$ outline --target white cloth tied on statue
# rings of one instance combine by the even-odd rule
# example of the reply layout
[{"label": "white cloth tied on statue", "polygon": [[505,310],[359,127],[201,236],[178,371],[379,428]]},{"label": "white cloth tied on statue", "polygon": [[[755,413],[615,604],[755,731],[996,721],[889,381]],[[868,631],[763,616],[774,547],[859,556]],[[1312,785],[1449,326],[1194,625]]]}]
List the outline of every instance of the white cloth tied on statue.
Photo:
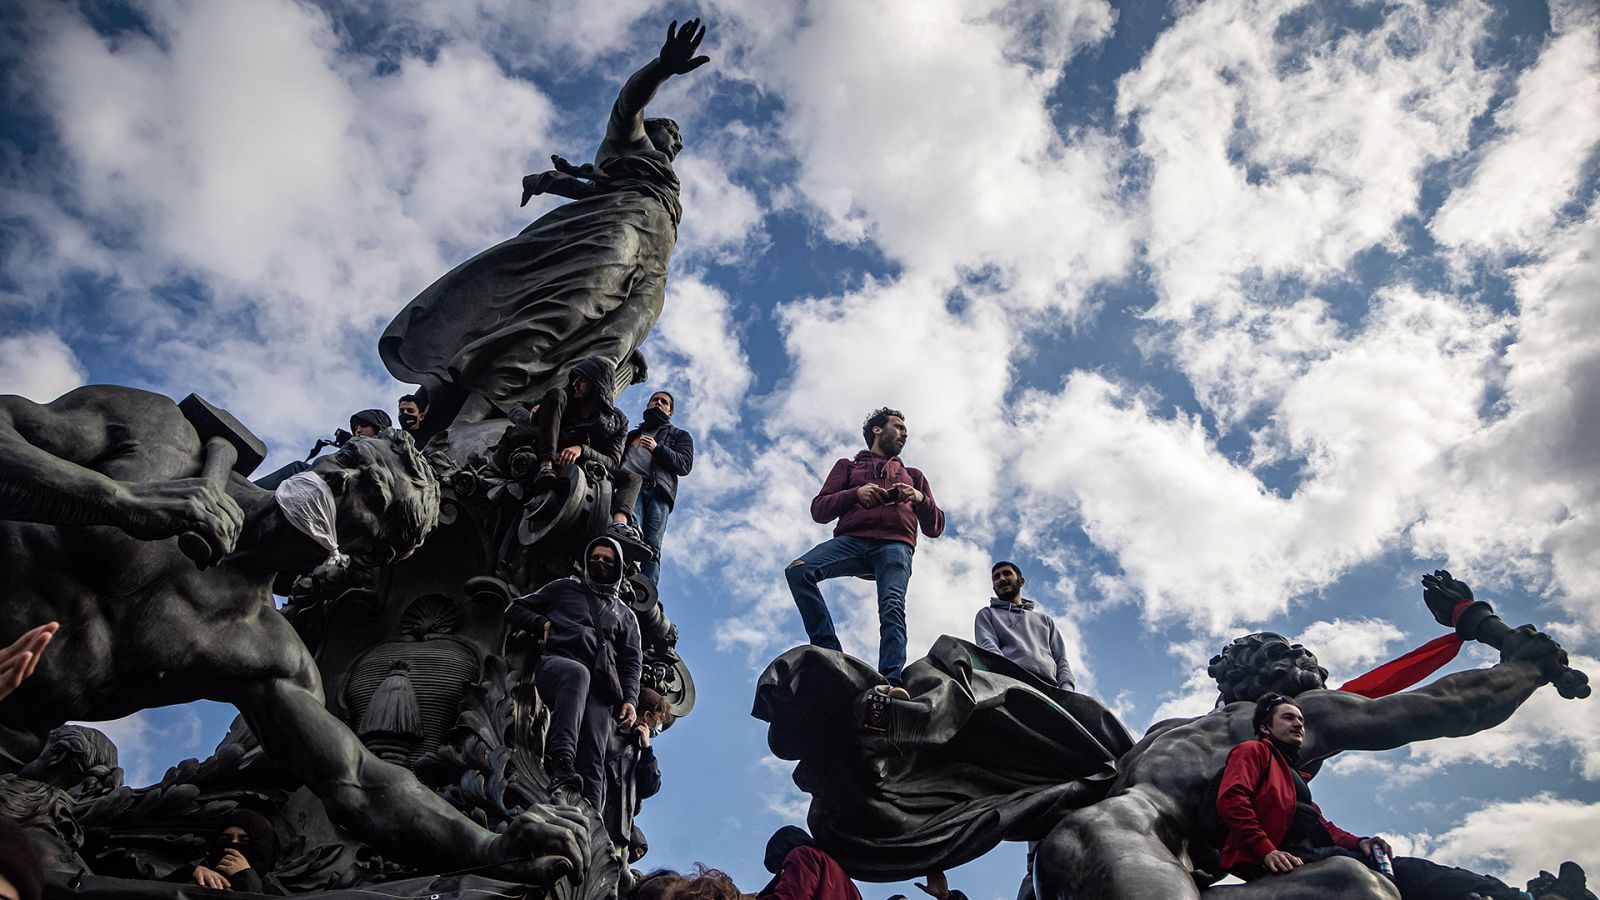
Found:
[{"label": "white cloth tied on statue", "polygon": [[330,553],[325,564],[342,565],[349,560],[339,549],[335,527],[336,505],[331,489],[319,475],[309,471],[295,474],[281,482],[274,491],[275,500],[289,522]]}]

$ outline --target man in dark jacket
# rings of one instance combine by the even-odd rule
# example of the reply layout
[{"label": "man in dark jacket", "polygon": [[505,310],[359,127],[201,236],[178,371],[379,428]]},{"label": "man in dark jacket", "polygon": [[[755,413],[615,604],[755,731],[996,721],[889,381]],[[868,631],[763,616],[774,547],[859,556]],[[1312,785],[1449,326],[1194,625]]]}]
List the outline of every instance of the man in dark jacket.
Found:
[{"label": "man in dark jacket", "polygon": [[668,517],[674,506],[679,478],[689,474],[693,466],[694,444],[690,434],[669,423],[675,408],[674,396],[665,390],[652,393],[642,417],[641,425],[627,434],[623,468],[639,476],[641,481],[636,511],[642,540],[656,551],[656,558],[641,562],[641,572],[654,583],[658,583],[660,567],[659,558]]},{"label": "man in dark jacket", "polygon": [[[583,574],[559,579],[511,602],[505,616],[510,625],[536,636],[544,635],[544,651],[535,669],[537,690],[550,711],[545,763],[557,800],[568,804],[577,793],[597,812],[603,809],[605,751],[610,730],[634,726],[643,661],[637,619],[620,597],[623,555],[617,542],[608,536],[591,540],[585,553]],[[614,652],[617,683],[612,685],[604,665],[603,654]]]},{"label": "man in dark jacket", "polygon": [[852,459],[838,459],[811,505],[812,518],[820,524],[838,519],[833,538],[820,544],[790,564],[785,573],[811,644],[842,651],[830,613],[818,587],[822,580],[845,576],[872,576],[877,583],[880,628],[879,672],[885,677],[892,695],[901,698],[908,696],[900,684],[906,653],[905,597],[918,530],[932,539],[943,533],[945,517],[934,500],[929,483],[919,470],[904,466],[898,455],[909,437],[902,412],[885,407],[874,411],[863,425],[863,437],[869,447]]},{"label": "man in dark jacket", "polygon": [[[1393,853],[1383,837],[1359,837],[1341,829],[1326,819],[1313,801],[1307,783],[1309,776],[1295,769],[1308,726],[1301,709],[1292,698],[1270,692],[1258,700],[1252,721],[1257,737],[1239,744],[1230,753],[1218,787],[1217,812],[1229,828],[1221,859],[1223,868],[1247,881],[1291,871],[1306,863],[1338,856],[1350,857],[1376,869],[1374,850]],[[1497,879],[1413,857],[1393,857],[1393,880],[1404,900],[1446,900],[1474,895],[1486,900],[1519,898],[1524,894]]]},{"label": "man in dark jacket", "polygon": [[574,364],[565,387],[552,388],[535,403],[512,405],[507,416],[514,423],[496,450],[501,469],[508,471],[511,450],[532,445],[539,461],[538,478],[554,474],[555,467],[598,461],[614,479],[611,508],[613,521],[625,526],[635,504],[641,483],[638,475],[622,468],[624,441],[628,431],[628,418],[614,406],[616,368],[602,357],[586,357]]}]

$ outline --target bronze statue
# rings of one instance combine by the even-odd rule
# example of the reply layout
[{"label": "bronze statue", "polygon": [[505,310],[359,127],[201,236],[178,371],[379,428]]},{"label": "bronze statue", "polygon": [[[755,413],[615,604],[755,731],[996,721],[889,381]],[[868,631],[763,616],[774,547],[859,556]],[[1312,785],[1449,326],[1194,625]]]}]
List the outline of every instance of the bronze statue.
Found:
[{"label": "bronze statue", "polygon": [[564,381],[569,367],[583,357],[600,356],[617,367],[618,388],[644,379],[644,361],[638,350],[661,313],[668,268],[682,211],[673,161],[683,145],[677,124],[668,118],[644,119],[644,109],[667,78],[693,71],[709,59],[695,55],[706,29],[694,18],[680,29],[673,22],[661,51],[628,79],[617,98],[594,163],[576,166],[554,156],[555,169],[524,178],[523,204],[534,194],[552,193],[574,200],[542,216],[516,236],[461,263],[418,295],[389,325],[379,342],[380,357],[396,379],[426,386],[430,399],[428,429],[435,432],[453,420],[478,421],[518,400],[535,400]]},{"label": "bronze statue", "polygon": [[[1553,639],[1529,626],[1506,630],[1480,600],[1475,605],[1486,612],[1463,624],[1462,637],[1482,640],[1489,631],[1503,645],[1501,663],[1489,668],[1451,674],[1424,687],[1375,699],[1323,687],[1327,674],[1310,651],[1267,632],[1238,639],[1213,660],[1210,671],[1223,689],[1218,709],[1201,717],[1158,722],[1118,763],[1118,774],[1105,800],[1068,814],[1039,847],[1035,884],[1040,898],[1199,897],[1199,885],[1215,878],[1197,873],[1214,853],[1197,840],[1209,780],[1221,769],[1231,749],[1253,736],[1254,699],[1266,690],[1293,696],[1310,723],[1300,754],[1300,768],[1313,767],[1345,750],[1390,750],[1421,740],[1472,734],[1500,725],[1544,683],[1582,681],[1582,675],[1566,667],[1566,653]],[[1337,857],[1246,885],[1225,888],[1228,896],[1289,898],[1340,897],[1397,897],[1392,884],[1355,860]],[[1470,590],[1441,571],[1431,580],[1429,591],[1471,599]]]},{"label": "bronze statue", "polygon": [[[16,396],[0,396],[0,592],[0,642],[8,642],[42,620],[63,622],[33,675],[0,704],[0,772],[14,772],[38,755],[52,729],[68,720],[107,720],[156,706],[211,699],[234,704],[268,753],[321,797],[334,820],[381,852],[451,869],[488,866],[525,880],[551,880],[581,864],[585,820],[570,808],[534,807],[497,835],[460,814],[403,768],[381,761],[327,709],[316,665],[288,621],[274,607],[270,589],[279,571],[305,571],[327,559],[332,537],[319,544],[279,494],[256,488],[232,464],[249,446],[247,434],[215,434],[231,417],[191,397],[182,408],[164,396],[122,387],[91,385],[42,406]],[[356,439],[317,463],[301,485],[326,495],[339,550],[369,564],[385,564],[410,555],[434,526],[438,515],[438,485],[432,471],[404,433],[389,428],[376,437]],[[158,540],[175,534],[196,540]]]}]

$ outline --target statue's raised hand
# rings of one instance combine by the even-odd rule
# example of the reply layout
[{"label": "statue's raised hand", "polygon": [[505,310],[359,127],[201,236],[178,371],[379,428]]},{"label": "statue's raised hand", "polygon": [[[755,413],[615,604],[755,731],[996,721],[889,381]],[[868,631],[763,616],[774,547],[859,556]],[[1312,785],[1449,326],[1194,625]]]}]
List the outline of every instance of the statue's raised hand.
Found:
[{"label": "statue's raised hand", "polygon": [[243,513],[236,501],[210,480],[196,477],[160,482],[121,482],[122,495],[117,505],[117,524],[131,536],[146,540],[157,540],[188,532],[197,532],[224,556],[234,550],[243,522]]},{"label": "statue's raised hand", "polygon": [[1454,627],[1453,614],[1456,606],[1463,601],[1472,602],[1474,596],[1470,586],[1453,578],[1449,572],[1441,569],[1436,571],[1431,575],[1423,575],[1422,582],[1425,588],[1424,600],[1435,620],[1446,627]]},{"label": "statue's raised hand", "polygon": [[587,864],[588,820],[579,808],[563,805],[536,805],[509,822],[504,832],[496,838],[493,853],[498,861],[505,863],[508,873],[531,879],[534,883],[547,884],[570,874],[581,878]]},{"label": "statue's raised hand", "polygon": [[708,56],[694,56],[706,32],[706,28],[700,24],[700,18],[695,18],[686,22],[680,30],[675,19],[669,26],[668,35],[659,54],[658,61],[670,74],[679,75],[687,73],[710,61]]}]

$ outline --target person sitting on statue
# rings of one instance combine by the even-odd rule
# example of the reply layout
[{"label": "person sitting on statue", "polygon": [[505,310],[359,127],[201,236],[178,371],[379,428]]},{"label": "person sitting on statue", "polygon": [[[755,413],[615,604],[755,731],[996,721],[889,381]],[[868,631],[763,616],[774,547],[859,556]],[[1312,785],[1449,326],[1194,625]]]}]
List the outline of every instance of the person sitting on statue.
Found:
[{"label": "person sitting on statue", "polygon": [[671,703],[658,692],[648,687],[640,687],[638,692],[637,719],[630,729],[612,729],[606,760],[606,790],[603,817],[614,846],[626,853],[625,860],[631,864],[643,856],[633,856],[633,851],[646,849],[634,824],[634,819],[642,809],[642,802],[658,793],[661,787],[661,773],[652,742],[674,718]]},{"label": "person sitting on statue", "polygon": [[[0,598],[0,643],[9,642],[42,620],[62,622],[37,670],[0,705],[0,772],[15,772],[41,752],[52,729],[70,720],[111,720],[148,708],[208,699],[236,705],[268,758],[319,796],[333,822],[386,857],[447,869],[474,867],[543,883],[584,868],[587,825],[578,809],[533,806],[496,834],[462,814],[403,767],[381,761],[329,710],[316,662],[271,599],[277,573],[308,569],[342,553],[366,565],[386,565],[411,554],[437,524],[439,492],[436,476],[407,436],[395,430],[352,440],[274,492],[258,489],[235,470],[218,480],[201,476],[217,453],[172,399],[140,390],[102,385],[76,389],[48,404],[0,395]],[[172,537],[198,534],[214,555],[201,568]],[[212,421],[205,425],[234,434],[237,423]]]},{"label": "person sitting on statue", "polygon": [[1525,895],[1498,879],[1414,857],[1393,857],[1389,843],[1380,836],[1358,837],[1327,821],[1313,801],[1308,784],[1311,776],[1296,769],[1310,723],[1293,699],[1278,693],[1266,693],[1256,702],[1252,719],[1255,737],[1234,747],[1223,770],[1216,800],[1217,811],[1228,830],[1220,865],[1247,882],[1293,871],[1306,863],[1342,856],[1381,871],[1375,852],[1391,857],[1393,880],[1403,900],[1447,900],[1472,894],[1484,900],[1515,900]]},{"label": "person sitting on statue", "polygon": [[1021,591],[1026,582],[1017,565],[1009,561],[1000,561],[993,564],[991,577],[995,596],[989,605],[978,611],[974,623],[974,643],[982,649],[1001,655],[1062,690],[1075,690],[1075,680],[1065,649],[1065,644],[1052,616],[1036,609],[1034,602],[1023,597]]},{"label": "person sitting on statue", "polygon": [[380,409],[372,408],[353,413],[349,419],[350,431],[336,430],[334,439],[319,438],[305,460],[294,460],[253,482],[264,490],[274,490],[282,483],[292,476],[311,470],[312,466],[310,460],[327,447],[340,447],[353,437],[375,437],[383,429],[391,427],[391,421],[387,413]]},{"label": "person sitting on statue", "polygon": [[610,510],[613,526],[635,538],[628,525],[642,483],[639,474],[622,466],[624,444],[628,429],[628,418],[614,406],[615,367],[601,357],[589,357],[579,360],[572,369],[565,387],[551,389],[535,403],[512,405],[509,416],[513,423],[496,452],[503,472],[509,472],[511,451],[531,444],[538,462],[535,484],[554,475],[555,469],[592,461],[601,464],[613,481]]},{"label": "person sitting on statue", "polygon": [[632,729],[635,724],[643,660],[637,618],[621,598],[623,554],[616,539],[600,536],[587,545],[581,574],[558,579],[525,596],[512,600],[505,613],[508,624],[543,640],[544,648],[534,672],[538,693],[550,711],[544,760],[554,796],[566,804],[580,797],[597,813],[604,808],[604,767],[608,736],[614,728]]},{"label": "person sitting on statue", "polygon": [[870,414],[861,430],[868,447],[851,459],[838,459],[811,504],[811,515],[819,525],[838,519],[833,538],[812,548],[786,568],[785,575],[811,644],[834,650],[842,650],[830,613],[818,586],[821,581],[844,576],[873,576],[877,585],[880,638],[878,670],[888,683],[886,690],[898,699],[909,696],[901,685],[907,638],[904,608],[919,525],[923,534],[934,539],[944,532],[944,515],[933,498],[929,482],[919,470],[905,466],[898,457],[909,436],[902,412],[884,406]]},{"label": "person sitting on statue", "polygon": [[288,893],[272,874],[276,859],[277,841],[274,829],[265,817],[251,810],[236,809],[224,818],[205,860],[193,866],[183,880],[211,889],[283,895]]},{"label": "person sitting on statue", "polygon": [[660,553],[668,519],[675,503],[679,478],[689,475],[694,462],[694,441],[689,433],[670,424],[677,402],[672,394],[660,389],[650,396],[639,426],[627,434],[623,468],[640,477],[642,483],[639,489],[636,513],[642,540],[655,551],[656,557],[641,561],[641,572],[654,583],[659,583]]},{"label": "person sitting on statue", "polygon": [[861,900],[861,894],[839,863],[818,847],[810,834],[797,826],[782,826],[770,837],[764,852],[763,865],[775,877],[755,895],[763,900]]},{"label": "person sitting on statue", "polygon": [[[1119,758],[1117,780],[1106,798],[1067,814],[1039,846],[1034,884],[1041,900],[1140,897],[1199,898],[1197,879],[1206,884],[1220,876],[1205,859],[1210,838],[1200,830],[1210,786],[1239,742],[1258,734],[1254,725],[1256,700],[1268,691],[1290,697],[1312,727],[1306,729],[1299,750],[1299,768],[1309,770],[1344,751],[1385,751],[1420,741],[1474,734],[1502,724],[1544,684],[1582,680],[1557,642],[1530,626],[1510,629],[1493,616],[1478,620],[1462,637],[1473,640],[1499,626],[1500,662],[1492,667],[1456,672],[1421,687],[1371,697],[1326,687],[1327,672],[1311,651],[1276,634],[1263,632],[1238,638],[1212,659],[1208,671],[1220,688],[1217,708],[1202,717],[1157,721],[1135,747]],[[1393,896],[1394,887],[1386,878],[1355,859],[1336,857],[1292,869],[1271,879],[1229,889],[1231,896],[1283,899],[1340,896]],[[1468,587],[1442,572],[1424,581],[1430,610],[1440,598],[1472,597]]]}]

